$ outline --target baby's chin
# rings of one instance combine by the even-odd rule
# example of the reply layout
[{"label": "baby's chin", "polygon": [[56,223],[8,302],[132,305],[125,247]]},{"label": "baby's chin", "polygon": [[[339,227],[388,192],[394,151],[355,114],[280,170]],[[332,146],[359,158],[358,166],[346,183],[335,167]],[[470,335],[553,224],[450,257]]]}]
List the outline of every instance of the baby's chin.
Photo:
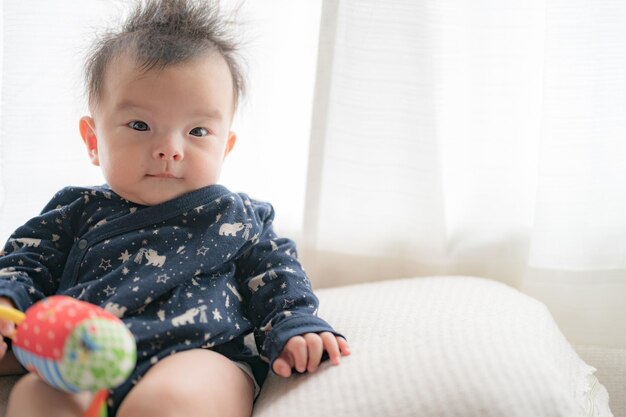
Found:
[{"label": "baby's chin", "polygon": [[124,199],[129,201],[135,204],[147,206],[152,206],[161,204],[179,197],[194,190],[168,190],[160,189],[156,187],[153,189],[131,192],[123,190],[117,190],[113,187],[111,187],[114,192]]}]

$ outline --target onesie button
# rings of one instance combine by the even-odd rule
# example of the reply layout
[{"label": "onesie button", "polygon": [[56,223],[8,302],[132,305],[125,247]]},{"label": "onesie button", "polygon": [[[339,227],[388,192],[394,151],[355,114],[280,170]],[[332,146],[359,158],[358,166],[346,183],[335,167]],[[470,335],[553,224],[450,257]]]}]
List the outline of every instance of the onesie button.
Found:
[{"label": "onesie button", "polygon": [[87,248],[88,244],[87,240],[83,239],[78,242],[78,248],[82,250],[85,250],[83,249]]}]

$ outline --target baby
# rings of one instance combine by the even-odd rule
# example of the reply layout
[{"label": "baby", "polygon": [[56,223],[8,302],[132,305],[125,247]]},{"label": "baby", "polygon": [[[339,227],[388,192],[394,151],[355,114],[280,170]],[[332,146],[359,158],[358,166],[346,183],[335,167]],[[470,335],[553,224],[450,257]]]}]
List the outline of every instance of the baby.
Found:
[{"label": "baby", "polygon": [[[138,363],[130,379],[110,392],[108,416],[248,416],[269,367],[280,376],[289,377],[293,370],[315,372],[325,355],[336,365],[342,355],[349,355],[349,344],[316,314],[319,303],[297,258],[293,242],[275,235],[272,225],[274,214],[271,205],[217,185],[223,161],[236,143],[236,134],[229,129],[243,89],[243,78],[235,54],[237,50],[214,3],[185,0],[156,0],[138,6],[119,31],[108,34],[97,44],[85,66],[90,114],[79,121],[80,132],[92,163],[101,167],[107,185],[92,187],[67,187],[57,193],[39,215],[15,231],[0,254],[0,303],[24,310],[47,295],[62,294],[97,304],[121,318],[136,338]],[[30,373],[18,381],[9,399],[8,416],[80,416],[92,401],[90,393],[70,394],[55,390]],[[13,358],[4,342],[0,352],[5,369]],[[14,330],[10,323],[1,322],[0,333],[8,337]],[[253,331],[256,348],[243,341]]]}]

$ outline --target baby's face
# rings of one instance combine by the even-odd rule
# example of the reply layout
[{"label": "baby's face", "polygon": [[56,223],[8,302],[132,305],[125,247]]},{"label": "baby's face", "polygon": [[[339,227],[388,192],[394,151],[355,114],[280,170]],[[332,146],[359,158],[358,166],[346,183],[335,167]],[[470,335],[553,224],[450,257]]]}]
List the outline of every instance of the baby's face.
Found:
[{"label": "baby's face", "polygon": [[224,159],[234,144],[236,137],[230,130],[234,106],[231,74],[225,61],[218,53],[193,61],[143,73],[133,60],[123,56],[111,62],[104,81],[102,97],[92,117],[82,117],[80,130],[94,164],[99,165],[109,186],[119,195],[133,202],[146,205],[155,205],[217,182],[219,177]]}]

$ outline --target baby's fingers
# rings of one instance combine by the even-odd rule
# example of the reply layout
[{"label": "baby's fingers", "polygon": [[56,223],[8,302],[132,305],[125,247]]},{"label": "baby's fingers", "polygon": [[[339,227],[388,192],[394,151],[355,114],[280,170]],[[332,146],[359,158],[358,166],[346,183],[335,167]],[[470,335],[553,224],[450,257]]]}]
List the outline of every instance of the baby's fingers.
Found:
[{"label": "baby's fingers", "polygon": [[307,369],[308,372],[315,372],[319,365],[324,351],[323,342],[319,334],[313,333],[308,333],[304,335],[307,345],[308,360]]},{"label": "baby's fingers", "polygon": [[[0,335],[6,337],[12,337],[15,331],[15,324],[11,322],[3,320],[0,320]],[[0,337],[0,358],[4,357],[8,349],[7,343]]]},{"label": "baby's fingers", "polygon": [[307,367],[308,357],[307,343],[304,337],[300,336],[295,336],[290,339],[287,344],[285,349],[290,353],[293,359],[295,369],[300,373],[304,373]]},{"label": "baby's fingers", "polygon": [[325,350],[328,354],[329,359],[333,365],[338,365],[340,362],[341,353],[338,344],[337,337],[333,334],[329,332],[324,332],[319,335],[322,339],[323,345]]},{"label": "baby's fingers", "polygon": [[275,360],[272,366],[272,370],[278,375],[286,378],[291,375],[291,369],[293,368],[293,364],[285,357],[281,356]]},{"label": "baby's fingers", "polygon": [[272,365],[272,370],[280,376],[289,377],[293,368],[302,373],[306,370],[307,360],[307,345],[303,336],[296,336],[289,339],[280,356],[276,359]]},{"label": "baby's fingers", "polygon": [[6,342],[2,341],[0,341],[0,358],[3,358],[6,353],[8,349],[8,346]]},{"label": "baby's fingers", "polygon": [[0,320],[0,335],[7,337],[12,338],[15,332],[15,324],[12,322],[4,320]]},{"label": "baby's fingers", "polygon": [[342,337],[337,337],[337,342],[342,355],[347,357],[351,353],[349,345],[347,341]]}]

